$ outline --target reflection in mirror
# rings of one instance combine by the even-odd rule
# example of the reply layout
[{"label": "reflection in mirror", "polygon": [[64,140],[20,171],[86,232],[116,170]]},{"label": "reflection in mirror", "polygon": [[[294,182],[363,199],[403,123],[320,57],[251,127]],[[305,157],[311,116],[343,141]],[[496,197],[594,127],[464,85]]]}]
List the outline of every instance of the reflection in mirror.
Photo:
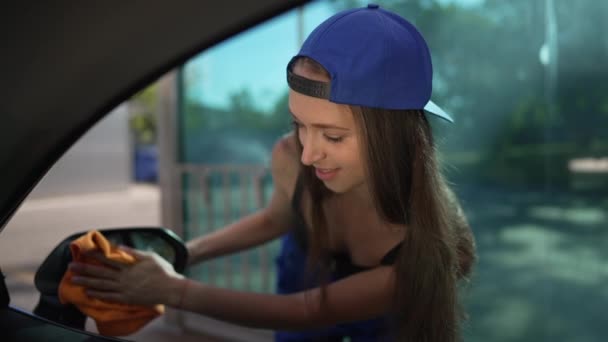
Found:
[{"label": "reflection in mirror", "polygon": [[112,231],[103,231],[102,234],[112,243],[118,245],[123,245],[142,251],[147,251],[154,252],[158,254],[169,262],[175,265],[176,253],[174,246],[170,244],[168,240],[163,239],[163,236],[153,231],[146,229],[130,229],[127,231],[120,230]]},{"label": "reflection in mirror", "polygon": [[[102,229],[98,231],[113,244],[125,246],[142,251],[154,252],[165,259],[173,265],[176,271],[181,273],[184,271],[188,255],[184,244],[180,238],[171,231],[167,229],[158,227],[138,227],[134,228]],[[73,240],[85,233],[83,232],[69,238]]]}]

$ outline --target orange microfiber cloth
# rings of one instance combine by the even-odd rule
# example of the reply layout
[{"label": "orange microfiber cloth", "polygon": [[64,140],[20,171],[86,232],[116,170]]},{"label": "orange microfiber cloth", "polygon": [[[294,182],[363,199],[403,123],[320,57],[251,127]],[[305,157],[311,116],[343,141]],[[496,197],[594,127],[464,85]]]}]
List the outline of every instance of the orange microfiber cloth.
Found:
[{"label": "orange microfiber cloth", "polygon": [[[85,292],[85,287],[70,282],[74,272],[68,269],[64,275],[59,287],[59,299],[64,304],[70,303],[76,306],[81,312],[95,320],[99,333],[103,335],[114,336],[124,336],[136,332],[151,320],[164,313],[164,305],[151,306],[131,305],[116,303],[89,297]],[[99,261],[85,255],[86,252],[97,250],[102,252],[108,259],[129,264],[134,263],[136,258],[112,244],[98,231],[91,231],[70,243],[73,260],[78,262],[101,265]]]}]

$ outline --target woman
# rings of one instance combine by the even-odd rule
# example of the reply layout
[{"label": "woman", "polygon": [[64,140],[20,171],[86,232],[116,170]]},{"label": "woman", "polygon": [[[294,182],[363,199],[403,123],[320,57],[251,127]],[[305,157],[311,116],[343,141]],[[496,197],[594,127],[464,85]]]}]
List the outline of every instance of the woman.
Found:
[{"label": "woman", "polygon": [[192,263],[253,247],[282,235],[295,225],[292,238],[308,257],[308,266],[298,272],[302,284],[285,284],[281,294],[271,295],[226,290],[183,278],[155,254],[131,251],[140,262],[130,267],[105,261],[108,267],[74,264],[70,268],[81,275],[76,282],[89,288],[88,295],[101,299],[137,304],[163,304],[248,326],[281,330],[304,330],[320,327],[336,326],[343,330],[330,330],[310,335],[277,334],[277,340],[329,339],[349,335],[353,340],[458,341],[461,316],[457,298],[457,280],[468,276],[475,259],[474,241],[461,209],[438,169],[432,136],[425,111],[451,121],[450,117],[430,102],[432,75],[430,54],[422,36],[411,24],[394,13],[370,5],[365,8],[344,11],[331,17],[314,30],[288,66],[289,106],[294,123],[294,133],[281,139],[273,149],[271,167],[275,190],[267,207],[221,230],[187,243]]}]

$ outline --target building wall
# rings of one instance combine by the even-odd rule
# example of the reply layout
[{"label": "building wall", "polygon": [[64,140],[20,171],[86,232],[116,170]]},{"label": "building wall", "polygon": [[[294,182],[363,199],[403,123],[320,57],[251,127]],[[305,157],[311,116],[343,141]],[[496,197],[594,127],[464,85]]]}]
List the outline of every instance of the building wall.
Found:
[{"label": "building wall", "polygon": [[119,191],[125,189],[131,181],[131,146],[128,128],[128,106],[124,103],[99,122],[68,150],[46,175],[31,193],[30,198],[42,198],[46,197],[97,192]]}]

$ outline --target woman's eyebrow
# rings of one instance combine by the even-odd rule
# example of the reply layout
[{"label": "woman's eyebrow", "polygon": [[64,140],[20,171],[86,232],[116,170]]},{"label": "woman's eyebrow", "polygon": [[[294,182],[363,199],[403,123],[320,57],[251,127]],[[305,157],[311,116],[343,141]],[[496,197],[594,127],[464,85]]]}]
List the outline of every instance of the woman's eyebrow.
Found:
[{"label": "woman's eyebrow", "polygon": [[[326,129],[335,129],[348,131],[351,129],[347,128],[338,126],[330,124],[316,123],[314,123],[310,125],[317,128]],[[290,109],[290,113],[293,119],[297,122],[301,122],[297,117],[296,115],[291,112],[291,110]]]}]

